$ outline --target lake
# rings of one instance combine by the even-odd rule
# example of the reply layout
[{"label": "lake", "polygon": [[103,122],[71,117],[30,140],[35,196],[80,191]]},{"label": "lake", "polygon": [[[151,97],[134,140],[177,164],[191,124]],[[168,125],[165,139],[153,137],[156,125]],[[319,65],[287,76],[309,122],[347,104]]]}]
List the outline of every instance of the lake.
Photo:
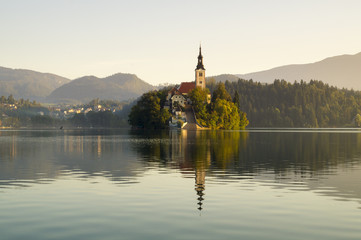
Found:
[{"label": "lake", "polygon": [[147,239],[306,239],[361,239],[361,132],[356,129],[254,129],[242,131],[173,131],[145,132],[125,130],[52,130],[34,131],[28,130],[0,131],[0,225],[1,239]]}]

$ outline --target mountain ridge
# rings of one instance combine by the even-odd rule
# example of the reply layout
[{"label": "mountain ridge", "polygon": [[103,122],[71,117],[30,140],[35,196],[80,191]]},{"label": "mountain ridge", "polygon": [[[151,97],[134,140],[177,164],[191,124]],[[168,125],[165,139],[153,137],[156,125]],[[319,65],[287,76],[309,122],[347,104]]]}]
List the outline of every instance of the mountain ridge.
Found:
[{"label": "mountain ridge", "polygon": [[331,85],[341,88],[346,88],[350,89],[361,90],[361,71],[359,70],[361,66],[361,52],[352,55],[350,54],[345,54],[326,58],[317,62],[302,64],[291,64],[277,67],[266,70],[244,74],[235,74],[237,77],[248,80],[250,79],[265,83],[271,83],[276,79],[283,79],[290,82],[303,80],[307,82],[311,80],[319,80]]},{"label": "mountain ridge", "polygon": [[2,95],[7,96],[11,94],[16,98],[22,98],[34,100],[40,100],[44,98],[50,94],[54,90],[60,86],[71,81],[72,80],[54,74],[48,73],[43,73],[31,70],[23,69],[14,69],[10,68],[0,67],[0,96]]},{"label": "mountain ridge", "polygon": [[53,91],[46,99],[49,102],[83,103],[87,102],[95,98],[111,100],[117,100],[121,101],[135,98],[147,91],[149,91],[156,88],[155,87],[138,78],[135,74],[125,73],[117,73],[104,78],[99,78],[95,76],[85,76],[74,80],[61,86]]}]

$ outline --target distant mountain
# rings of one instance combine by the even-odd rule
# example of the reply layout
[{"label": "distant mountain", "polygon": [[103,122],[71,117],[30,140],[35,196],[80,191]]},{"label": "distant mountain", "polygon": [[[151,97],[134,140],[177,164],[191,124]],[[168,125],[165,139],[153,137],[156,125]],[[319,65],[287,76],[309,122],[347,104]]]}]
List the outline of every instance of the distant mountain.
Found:
[{"label": "distant mountain", "polygon": [[20,69],[12,69],[8,68],[0,67],[0,96],[9,96],[11,93],[16,99],[21,98],[39,101],[47,96],[54,90],[60,86],[71,81],[69,79],[52,74]]},{"label": "distant mountain", "polygon": [[133,74],[127,74],[120,73],[104,78],[98,78],[94,76],[86,76],[72,81],[63,85],[52,92],[47,98],[48,102],[80,103],[86,103],[96,98],[114,100],[120,100],[120,101],[138,97],[145,92],[146,92],[156,88],[143,81]]},{"label": "distant mountain", "polygon": [[288,65],[274,68],[269,70],[245,74],[241,74],[235,75],[240,78],[248,80],[249,79],[260,82],[270,83],[277,79],[283,79],[290,82],[303,80],[307,82],[311,80],[319,80],[330,85],[339,87],[340,88],[346,88],[350,89],[361,90],[361,53],[353,55],[344,55],[327,58],[318,62],[308,64]]},{"label": "distant mountain", "polygon": [[213,79],[217,82],[224,82],[228,80],[229,81],[236,81],[240,78],[238,76],[230,74],[222,74],[220,75],[207,77],[207,80],[209,80]]}]

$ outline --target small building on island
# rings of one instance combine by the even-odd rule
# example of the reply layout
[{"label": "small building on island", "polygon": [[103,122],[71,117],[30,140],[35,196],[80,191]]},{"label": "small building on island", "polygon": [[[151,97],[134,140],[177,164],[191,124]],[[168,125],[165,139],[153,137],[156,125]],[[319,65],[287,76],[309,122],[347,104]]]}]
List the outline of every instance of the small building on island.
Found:
[{"label": "small building on island", "polygon": [[[206,87],[205,69],[203,63],[203,57],[201,51],[201,45],[199,48],[198,62],[195,71],[195,81],[189,82],[183,82],[178,86],[173,88],[169,91],[166,99],[165,108],[169,109],[169,108],[173,109],[179,107],[177,106],[185,107],[186,104],[190,104],[191,103],[189,97],[188,99],[188,94],[194,89],[199,86],[201,89],[205,89]],[[210,95],[209,93],[208,99],[210,100]]]}]

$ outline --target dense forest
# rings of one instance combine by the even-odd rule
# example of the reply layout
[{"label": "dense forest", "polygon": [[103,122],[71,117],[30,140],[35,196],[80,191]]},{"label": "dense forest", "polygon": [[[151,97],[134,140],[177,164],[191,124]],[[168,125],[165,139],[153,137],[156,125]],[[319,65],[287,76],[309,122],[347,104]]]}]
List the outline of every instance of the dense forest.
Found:
[{"label": "dense forest", "polygon": [[[305,127],[309,128],[314,127],[359,127],[361,123],[361,92],[352,90],[343,89],[339,89],[319,81],[311,80],[308,84],[304,81],[291,83],[281,80],[276,80],[271,84],[267,84],[239,79],[238,81],[232,82],[226,81],[225,84],[226,89],[232,96],[237,92],[239,96],[239,106],[240,110],[246,113],[250,123],[249,127]],[[216,88],[216,82],[211,80],[206,84],[212,93]]]}]

